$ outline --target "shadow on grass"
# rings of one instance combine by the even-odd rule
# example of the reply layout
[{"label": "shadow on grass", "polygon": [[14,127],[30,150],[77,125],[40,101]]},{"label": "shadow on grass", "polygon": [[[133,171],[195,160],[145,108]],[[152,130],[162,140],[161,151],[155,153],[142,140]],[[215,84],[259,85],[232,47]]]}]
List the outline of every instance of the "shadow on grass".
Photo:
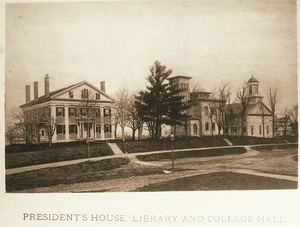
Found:
[{"label": "shadow on grass", "polygon": [[282,180],[266,177],[257,176],[253,175],[236,173],[228,172],[219,172],[215,173],[205,174],[200,175],[182,178],[148,185],[140,188],[134,191],[140,192],[163,191],[202,191],[227,190],[250,190],[291,189],[297,189],[297,182],[286,180]]}]

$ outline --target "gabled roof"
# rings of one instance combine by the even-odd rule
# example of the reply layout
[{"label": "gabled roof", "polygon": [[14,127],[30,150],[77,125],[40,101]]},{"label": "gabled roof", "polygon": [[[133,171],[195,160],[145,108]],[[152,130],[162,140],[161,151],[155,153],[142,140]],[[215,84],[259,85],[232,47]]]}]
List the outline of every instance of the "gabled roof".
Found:
[{"label": "gabled roof", "polygon": [[[55,99],[55,97],[63,93],[68,92],[68,91],[84,84],[86,84],[96,90],[100,93],[105,96],[109,99],[111,99],[111,102],[114,102],[114,99],[110,96],[88,82],[86,81],[82,81],[80,82],[66,87],[50,92],[48,96],[44,95],[35,100],[33,100],[27,103],[20,106],[22,108],[28,107],[51,100]],[[71,98],[70,100],[72,100]]]},{"label": "gabled roof", "polygon": [[[256,108],[259,104],[263,105],[270,113],[272,113],[270,109],[261,101],[260,101],[255,104],[249,104],[246,109],[246,115],[250,114],[248,113],[250,112]],[[227,108],[228,107],[238,108],[241,104],[242,103],[233,103],[231,104],[227,104]]]},{"label": "gabled roof", "polygon": [[168,80],[172,80],[178,78],[191,79],[192,77],[185,76],[179,75],[178,76],[174,76],[174,77],[167,78]]},{"label": "gabled roof", "polygon": [[249,114],[249,112],[250,112],[256,108],[259,104],[264,106],[267,110],[268,111],[269,111],[271,115],[272,113],[272,111],[261,101],[260,101],[257,103],[252,105],[251,104],[252,108],[247,109],[247,114]]}]

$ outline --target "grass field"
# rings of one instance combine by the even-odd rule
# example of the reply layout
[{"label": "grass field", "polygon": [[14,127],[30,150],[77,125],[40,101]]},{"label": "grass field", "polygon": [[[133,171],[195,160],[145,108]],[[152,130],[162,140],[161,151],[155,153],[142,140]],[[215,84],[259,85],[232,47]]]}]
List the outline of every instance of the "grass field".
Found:
[{"label": "grass field", "polygon": [[[27,152],[22,152],[16,153],[14,152],[10,153],[6,153],[5,158],[5,165],[6,169],[34,165],[49,163],[63,161],[81,159],[88,157],[87,150],[87,143],[77,142],[79,143],[71,143],[68,147],[68,144],[64,144],[61,146],[56,145],[51,148],[47,147],[42,150]],[[109,146],[105,143],[90,143],[90,153],[91,157],[95,157],[112,155],[113,153]]]},{"label": "grass field", "polygon": [[48,168],[27,172],[17,174],[7,175],[6,178],[6,188],[7,192],[12,192],[18,190],[40,187],[48,187],[61,184],[70,184],[80,182],[88,182],[101,180],[115,178],[119,178],[131,176],[135,176],[156,173],[162,173],[160,168],[153,167],[147,168],[142,168],[138,166],[132,164],[128,164],[128,158],[114,158],[112,159],[108,159],[95,162],[86,162],[78,164],[54,168]]},{"label": "grass field", "polygon": [[135,190],[139,192],[156,191],[192,191],[215,190],[254,190],[287,189],[297,189],[297,182],[285,180],[281,180],[272,178],[244,174],[227,172],[219,172],[213,173],[200,175],[172,180],[154,184],[151,184]]},{"label": "grass field", "polygon": [[[124,141],[126,142],[118,141],[116,142],[117,144],[123,152],[132,153],[142,152],[155,151],[166,150],[170,150],[172,149],[172,145],[170,139],[168,138],[164,139],[164,138],[159,140],[149,139],[140,140],[132,141]],[[224,138],[214,137],[205,137],[197,138],[199,137],[187,138],[187,140],[184,136],[184,138],[176,138],[174,142],[174,149],[197,148],[205,147],[224,146],[228,146],[228,144],[222,139]]]},{"label": "grass field", "polygon": [[246,136],[245,137],[231,136],[226,137],[234,144],[232,145],[239,145],[264,144],[270,144],[285,143],[289,142],[290,143],[297,143],[298,141],[298,137],[294,136],[290,136],[275,138],[262,138]]},{"label": "grass field", "polygon": [[[190,151],[184,151],[174,152],[174,158],[177,159],[183,158],[200,157],[211,157],[227,155],[240,154],[245,153],[248,151],[243,147],[230,147],[226,148],[220,148],[200,150]],[[138,159],[142,161],[155,161],[167,159],[172,159],[172,153],[168,152],[165,153],[151,154],[147,155],[143,155],[137,156]]]}]

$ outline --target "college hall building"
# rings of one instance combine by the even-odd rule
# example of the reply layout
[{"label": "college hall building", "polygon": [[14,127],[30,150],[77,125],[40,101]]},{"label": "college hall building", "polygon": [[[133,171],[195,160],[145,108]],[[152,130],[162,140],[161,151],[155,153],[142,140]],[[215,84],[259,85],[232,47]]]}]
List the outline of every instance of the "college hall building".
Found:
[{"label": "college hall building", "polygon": [[[252,76],[247,83],[247,87],[246,94],[249,100],[244,119],[243,129],[241,123],[241,119],[237,112],[240,107],[241,103],[227,104],[226,107],[226,118],[225,132],[220,128],[220,134],[233,135],[242,135],[242,129],[245,136],[263,137],[268,138],[273,137],[273,130],[272,111],[263,103],[263,97],[259,93],[259,81]],[[187,132],[188,136],[200,137],[201,136],[214,136],[218,135],[219,129],[216,120],[216,114],[221,114],[216,111],[211,113],[213,103],[217,104],[222,101],[213,97],[211,92],[198,91],[196,92],[189,92],[190,81],[191,77],[183,76],[176,76],[169,79],[170,84],[180,88],[183,90],[182,95],[185,101],[189,101],[192,105],[187,111],[188,118],[187,121]],[[181,126],[176,126],[176,130],[175,134],[178,136],[184,136],[186,133],[184,124]]]},{"label": "college hall building", "polygon": [[[53,143],[60,142],[67,142],[71,141],[84,140],[88,138],[98,140],[114,139],[114,122],[115,118],[114,99],[107,94],[104,81],[101,82],[99,88],[94,86],[86,81],[83,81],[55,91],[49,91],[49,77],[47,73],[44,79],[44,95],[38,97],[38,82],[34,82],[34,99],[30,100],[30,85],[25,85],[25,97],[26,103],[20,106],[24,113],[24,122],[28,125],[29,131],[38,133],[40,142],[49,142],[49,134],[53,133],[52,140]],[[54,125],[57,127],[51,132]]]}]

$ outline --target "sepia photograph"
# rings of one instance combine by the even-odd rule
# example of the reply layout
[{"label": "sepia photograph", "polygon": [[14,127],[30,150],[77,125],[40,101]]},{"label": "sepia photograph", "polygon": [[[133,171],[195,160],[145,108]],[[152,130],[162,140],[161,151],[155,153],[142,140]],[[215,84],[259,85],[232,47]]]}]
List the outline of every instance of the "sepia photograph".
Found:
[{"label": "sepia photograph", "polygon": [[[214,0],[178,1],[89,1],[19,2],[9,1],[4,3],[4,85],[3,147],[4,194],[11,196],[26,195],[49,196],[58,194],[103,197],[113,195],[129,195],[145,196],[150,200],[149,192],[164,193],[169,196],[173,193],[197,193],[200,197],[207,193],[286,193],[298,193],[298,109],[297,0]],[[177,224],[205,223],[210,226],[234,223],[249,223],[267,226],[277,223],[289,224],[283,216],[241,216],[197,215],[131,215],[75,214],[38,213],[34,208],[31,212],[23,210],[20,219],[28,224],[38,221],[56,222],[115,222]]]}]

